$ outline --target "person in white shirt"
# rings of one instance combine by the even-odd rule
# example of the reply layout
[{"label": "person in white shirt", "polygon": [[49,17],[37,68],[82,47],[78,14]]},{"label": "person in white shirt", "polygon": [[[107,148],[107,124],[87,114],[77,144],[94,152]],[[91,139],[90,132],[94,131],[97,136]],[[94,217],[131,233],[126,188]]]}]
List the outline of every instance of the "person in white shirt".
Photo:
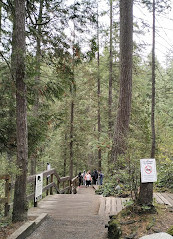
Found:
[{"label": "person in white shirt", "polygon": [[88,188],[91,184],[92,178],[91,179],[91,175],[88,171],[85,176],[86,184],[86,188],[88,185]]}]

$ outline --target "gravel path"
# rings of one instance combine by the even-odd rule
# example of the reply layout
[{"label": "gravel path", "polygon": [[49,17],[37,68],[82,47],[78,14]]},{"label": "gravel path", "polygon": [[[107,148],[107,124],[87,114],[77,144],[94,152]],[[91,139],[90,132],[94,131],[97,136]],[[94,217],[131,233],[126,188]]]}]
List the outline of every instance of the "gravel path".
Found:
[{"label": "gravel path", "polygon": [[105,229],[105,223],[107,223],[107,218],[99,215],[98,214],[99,209],[101,200],[101,196],[95,195],[95,191],[92,187],[88,188],[83,188],[83,187],[78,190],[78,194],[68,195],[55,195],[47,197],[38,204],[38,208],[31,209],[29,213],[32,214],[36,214],[44,212],[48,213],[48,217],[37,230],[30,235],[27,239],[82,239],[86,238],[105,239],[107,238],[107,229]]}]

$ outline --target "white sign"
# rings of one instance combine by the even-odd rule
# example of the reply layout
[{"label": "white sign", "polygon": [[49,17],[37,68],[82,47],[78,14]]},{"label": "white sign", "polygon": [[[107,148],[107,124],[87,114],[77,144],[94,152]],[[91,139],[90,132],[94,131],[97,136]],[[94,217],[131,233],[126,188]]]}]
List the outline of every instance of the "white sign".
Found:
[{"label": "white sign", "polygon": [[140,159],[141,173],[141,181],[142,183],[155,182],[157,181],[156,163],[155,159]]},{"label": "white sign", "polygon": [[42,198],[42,194],[43,182],[43,174],[40,174],[36,175],[35,192],[35,202]]}]

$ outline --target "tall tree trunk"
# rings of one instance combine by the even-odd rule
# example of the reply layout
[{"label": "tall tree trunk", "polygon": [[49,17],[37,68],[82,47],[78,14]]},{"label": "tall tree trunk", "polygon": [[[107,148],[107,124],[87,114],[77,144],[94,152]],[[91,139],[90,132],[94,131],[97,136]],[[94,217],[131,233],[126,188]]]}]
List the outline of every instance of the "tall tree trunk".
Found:
[{"label": "tall tree trunk", "polygon": [[151,123],[152,135],[152,139],[151,154],[151,158],[155,158],[155,0],[153,0],[153,35],[152,52],[152,99],[151,116]]},{"label": "tall tree trunk", "polygon": [[[99,42],[99,13],[97,9],[97,38],[98,44],[97,61],[97,84],[98,90],[97,88],[98,102],[98,110],[97,114],[98,120],[98,142],[100,142],[101,126],[101,116],[100,107],[101,101],[100,103],[101,94],[101,90],[100,73],[100,54],[99,47],[100,49]],[[99,145],[98,150],[98,169],[100,172],[101,168],[101,149]]]},{"label": "tall tree trunk", "polygon": [[0,41],[1,43],[2,31],[2,3],[0,1]]},{"label": "tall tree trunk", "polygon": [[[152,52],[152,97],[151,116],[151,125],[152,137],[151,154],[151,158],[155,158],[155,0],[153,0],[153,33]],[[151,205],[153,204],[153,183],[141,183],[140,188],[139,198],[139,202],[140,204]]]},{"label": "tall tree trunk", "polygon": [[108,105],[108,125],[109,137],[111,140],[112,136],[112,84],[113,68],[113,61],[112,44],[112,26],[113,22],[112,17],[113,19],[112,12],[112,6],[113,8],[112,0],[110,0],[110,47],[109,64],[109,88]]},{"label": "tall tree trunk", "polygon": [[19,170],[16,178],[14,196],[13,216],[12,218],[13,222],[19,221],[23,221],[27,219],[27,210],[28,210],[26,194],[26,185],[28,162],[28,145],[27,122],[27,109],[26,90],[26,86],[24,81],[25,77],[25,0],[15,0],[14,3],[15,8],[14,27],[14,46],[13,51],[15,62],[15,69],[16,91],[16,117],[17,139],[17,166]]},{"label": "tall tree trunk", "polygon": [[111,156],[113,162],[117,162],[117,156],[124,153],[126,150],[127,136],[129,128],[130,117],[131,111],[132,86],[132,64],[133,42],[133,0],[120,0],[120,85],[119,102],[117,114],[117,120],[115,126]]},{"label": "tall tree trunk", "polygon": [[[73,32],[73,61],[72,65],[73,69],[72,68],[73,72],[73,76],[70,88],[71,98],[71,107],[70,124],[70,177],[73,178],[73,145],[74,123],[74,102],[75,86],[75,22],[73,22],[74,27]],[[74,13],[75,15],[75,12]]]},{"label": "tall tree trunk", "polygon": [[65,177],[66,176],[66,172],[67,160],[67,146],[66,148],[67,140],[67,132],[65,132],[65,139],[64,152],[64,158],[63,171],[63,176]]},{"label": "tall tree trunk", "polygon": [[[36,52],[36,74],[35,78],[36,84],[37,86],[40,81],[40,79],[41,71],[40,73],[41,59],[41,41],[42,27],[41,22],[42,24],[43,5],[44,0],[40,0],[39,12],[38,21],[37,20],[38,26],[36,38],[37,45]],[[31,164],[31,175],[36,174],[36,161],[37,153],[38,152],[34,151],[30,158]],[[35,100],[33,108],[33,114],[34,118],[38,118],[39,102],[39,97],[38,90],[35,96]]]},{"label": "tall tree trunk", "polygon": [[74,90],[72,85],[71,87],[71,98],[72,96],[71,103],[71,108],[70,123],[70,177],[73,178],[73,138],[74,124],[73,126],[74,120],[74,105],[73,92]]}]

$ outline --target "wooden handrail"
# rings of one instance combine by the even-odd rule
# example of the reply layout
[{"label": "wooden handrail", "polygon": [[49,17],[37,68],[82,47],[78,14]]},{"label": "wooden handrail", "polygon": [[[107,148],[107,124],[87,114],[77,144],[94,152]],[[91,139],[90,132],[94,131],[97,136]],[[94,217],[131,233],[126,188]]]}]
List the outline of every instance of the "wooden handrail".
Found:
[{"label": "wooden handrail", "polygon": [[[50,189],[50,194],[53,194],[53,190],[51,189],[55,188],[56,192],[57,193],[61,194],[66,192],[71,193],[74,191],[72,189],[76,188],[78,184],[78,176],[77,176],[72,179],[71,180],[70,176],[62,177],[60,177],[55,169],[50,169],[52,170],[47,170],[43,172],[43,178],[47,177],[46,178],[46,186],[43,187],[42,191],[45,192],[46,190],[46,195],[48,195]],[[28,176],[27,181],[29,183],[35,182],[36,175],[31,175],[33,176]],[[34,193],[30,194],[32,195],[27,196],[27,199],[30,200],[34,199]],[[57,183],[56,181],[56,184],[53,179],[53,175],[54,177],[55,175]],[[60,188],[60,184],[62,183],[62,188]],[[37,203],[34,203],[34,206],[37,206]],[[66,186],[65,184],[67,181],[68,185]],[[49,183],[49,178],[52,181],[50,182]]]},{"label": "wooden handrail", "polygon": [[[77,176],[71,179],[70,176],[62,177],[59,176],[55,169],[50,169],[52,170],[47,170],[43,172],[43,178],[46,178],[46,186],[43,187],[42,191],[44,192],[46,191],[48,196],[48,192],[50,189],[50,194],[53,194],[53,188],[55,188],[56,192],[57,193],[61,194],[66,192],[71,193],[73,192],[73,189],[77,187],[78,183],[78,178]],[[5,180],[6,180],[5,189],[5,196],[4,198],[0,198],[0,203],[4,203],[5,205],[5,215],[7,216],[9,209],[9,208],[11,204],[9,204],[10,198],[10,182],[9,184],[10,176],[8,175],[0,175],[0,179]],[[36,174],[27,177],[27,183],[33,183],[35,186],[36,175],[38,174]],[[27,196],[27,199],[28,201],[36,199],[35,198],[35,192],[34,192]],[[56,184],[55,181],[53,180],[53,176],[57,177],[56,178]],[[37,204],[34,200],[34,206],[37,206]],[[63,184],[62,188],[60,188],[60,184],[62,183]],[[67,181],[68,185],[65,184]]]}]

